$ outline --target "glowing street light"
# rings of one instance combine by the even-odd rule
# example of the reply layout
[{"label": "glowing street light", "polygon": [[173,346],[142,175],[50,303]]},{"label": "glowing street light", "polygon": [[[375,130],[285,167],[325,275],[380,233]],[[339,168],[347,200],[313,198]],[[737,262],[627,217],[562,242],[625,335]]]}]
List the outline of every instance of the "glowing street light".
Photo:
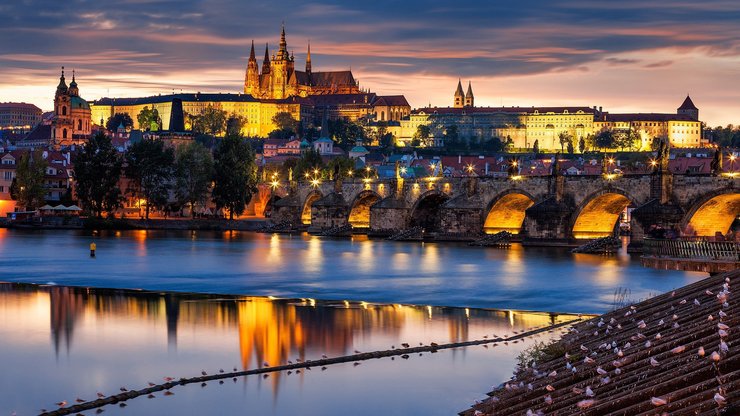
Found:
[{"label": "glowing street light", "polygon": [[318,179],[315,179],[311,180],[311,183],[314,188],[318,187],[320,184],[320,180]]}]

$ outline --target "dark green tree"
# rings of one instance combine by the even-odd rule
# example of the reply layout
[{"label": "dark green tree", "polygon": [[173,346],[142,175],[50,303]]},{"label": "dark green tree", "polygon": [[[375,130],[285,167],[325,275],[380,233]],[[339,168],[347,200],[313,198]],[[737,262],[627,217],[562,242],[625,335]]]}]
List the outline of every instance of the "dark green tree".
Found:
[{"label": "dark green tree", "polygon": [[616,147],[615,136],[612,130],[606,129],[598,133],[594,138],[594,147],[601,149],[612,149]]},{"label": "dark green tree", "polygon": [[48,163],[43,157],[43,151],[40,149],[26,152],[21,155],[16,166],[16,175],[11,184],[10,194],[12,199],[16,200],[18,204],[28,211],[36,209],[44,204],[47,192],[44,185],[46,169]]},{"label": "dark green tree", "polygon": [[539,153],[539,144],[538,139],[536,139],[533,145],[533,152],[536,157]]},{"label": "dark green tree", "polygon": [[[578,144],[578,148],[580,153],[584,153],[586,150],[586,139],[583,137],[581,137]],[[589,135],[590,138],[593,135]]]},{"label": "dark green tree", "polygon": [[413,138],[418,140],[420,144],[426,145],[431,135],[431,128],[427,125],[422,124],[417,126],[417,130],[414,134]]},{"label": "dark green tree", "polygon": [[109,117],[105,125],[107,130],[112,132],[116,132],[119,127],[122,123],[127,130],[133,128],[134,122],[130,115],[127,113],[117,113],[110,117]]},{"label": "dark green tree", "polygon": [[175,153],[175,174],[176,178],[175,187],[175,193],[181,205],[189,203],[191,208],[191,213],[194,218],[195,215],[195,207],[198,202],[204,202],[206,198],[213,176],[213,158],[211,153],[204,145],[194,141],[178,147]]},{"label": "dark green tree", "polygon": [[231,114],[226,121],[226,135],[242,136],[242,129],[246,126],[247,122],[246,118],[235,114]]},{"label": "dark green tree", "polygon": [[659,148],[662,140],[661,138],[656,136],[651,139],[650,146],[650,150],[653,151],[657,151]]},{"label": "dark green tree", "polygon": [[325,165],[319,152],[313,148],[310,148],[303,153],[296,163],[294,174],[294,178],[299,179],[305,178],[305,174],[307,173],[311,174],[314,169],[324,170],[323,169]]},{"label": "dark green tree", "polygon": [[113,146],[111,140],[106,134],[99,132],[75,155],[74,166],[77,196],[83,208],[98,218],[102,217],[103,212],[111,213],[121,205],[122,195],[118,185],[122,172],[123,161],[121,156]]},{"label": "dark green tree", "polygon": [[569,141],[567,145],[567,150],[569,154],[573,154],[575,151],[575,149],[572,141]]},{"label": "dark green tree", "polygon": [[192,122],[192,132],[209,135],[214,137],[223,135],[226,129],[227,115],[226,111],[214,107],[209,105],[199,114],[193,117]]},{"label": "dark green tree", "polygon": [[146,105],[139,113],[137,116],[137,121],[139,125],[139,129],[146,131],[156,131],[160,130],[162,125],[162,121],[156,108],[150,109]]},{"label": "dark green tree", "polygon": [[214,155],[214,187],[212,193],[212,198],[218,209],[226,208],[229,212],[229,219],[233,220],[235,214],[240,216],[244,211],[253,194],[257,191],[258,178],[254,151],[248,143],[240,137],[229,135],[224,138],[216,148]]},{"label": "dark green tree", "polygon": [[326,169],[330,176],[330,179],[335,180],[343,178],[348,177],[350,171],[354,171],[355,165],[355,160],[345,156],[341,156],[331,159],[329,162]]},{"label": "dark green tree", "polygon": [[275,126],[277,130],[287,130],[291,131],[293,135],[297,133],[298,127],[299,122],[293,118],[292,114],[288,112],[278,112],[272,117],[272,121]]},{"label": "dark green tree", "polygon": [[559,133],[558,137],[561,148],[561,152],[563,152],[566,147],[570,144],[572,145],[573,137],[569,132],[563,131]]},{"label": "dark green tree", "polygon": [[144,139],[131,145],[126,152],[125,157],[126,162],[125,173],[131,182],[130,193],[146,200],[145,218],[149,219],[150,207],[164,209],[168,202],[174,168],[174,149],[165,146],[161,140]]}]

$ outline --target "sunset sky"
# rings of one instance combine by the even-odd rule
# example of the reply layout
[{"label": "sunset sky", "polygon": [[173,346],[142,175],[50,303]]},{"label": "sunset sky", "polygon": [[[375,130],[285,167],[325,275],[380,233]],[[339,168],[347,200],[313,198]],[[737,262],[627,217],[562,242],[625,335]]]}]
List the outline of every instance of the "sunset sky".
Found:
[{"label": "sunset sky", "polygon": [[282,20],[285,24],[289,48],[295,51],[296,68],[303,69],[307,43],[310,38],[314,71],[352,69],[361,86],[379,94],[404,94],[413,107],[450,106],[458,78],[472,83],[477,105],[596,105],[612,112],[674,112],[688,92],[700,110],[700,119],[711,125],[740,124],[740,2],[736,0],[653,0],[587,1],[583,0],[511,1],[487,0],[459,2],[428,0],[353,2],[346,1],[158,0],[93,1],[89,0],[13,0],[0,3],[0,40],[0,101],[26,101],[49,111],[61,66],[76,70],[82,96],[91,101],[105,96],[128,97],[177,92],[241,92],[251,40],[255,41],[260,66],[266,41],[275,52]]}]

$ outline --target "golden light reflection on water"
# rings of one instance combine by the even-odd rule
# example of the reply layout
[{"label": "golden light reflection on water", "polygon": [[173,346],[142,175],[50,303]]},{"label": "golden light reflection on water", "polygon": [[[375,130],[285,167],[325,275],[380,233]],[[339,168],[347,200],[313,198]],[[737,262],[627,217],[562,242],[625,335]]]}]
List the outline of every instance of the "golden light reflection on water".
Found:
[{"label": "golden light reflection on water", "polygon": [[512,244],[506,251],[506,261],[501,262],[502,270],[501,276],[497,282],[509,287],[516,287],[520,286],[524,283],[524,279],[522,275],[524,258],[524,248],[519,244]]}]

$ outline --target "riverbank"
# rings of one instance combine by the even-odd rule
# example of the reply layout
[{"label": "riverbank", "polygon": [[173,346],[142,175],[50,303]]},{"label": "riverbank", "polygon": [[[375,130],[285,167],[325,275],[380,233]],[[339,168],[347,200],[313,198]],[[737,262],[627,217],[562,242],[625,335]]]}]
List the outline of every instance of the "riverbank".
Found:
[{"label": "riverbank", "polygon": [[730,285],[740,277],[740,269],[711,277],[639,303],[625,307],[573,326],[571,332],[555,343],[531,350],[526,356],[533,359],[520,368],[511,380],[489,394],[489,398],[459,414],[464,416],[555,413],[616,414],[634,415],[657,411],[678,415],[711,414],[736,414],[740,400],[740,356],[737,344],[740,340],[740,331],[734,330],[740,320],[739,302],[730,292]]},{"label": "riverbank", "polygon": [[52,230],[56,229],[63,230],[75,229],[110,230],[196,230],[227,231],[231,230],[238,231],[256,231],[268,224],[269,220],[264,218],[248,218],[235,220],[217,219],[187,219],[183,218],[155,219],[134,219],[122,218],[108,219],[65,217],[44,217],[42,221],[22,222],[8,221],[4,219],[0,223],[0,227],[26,229]]}]

